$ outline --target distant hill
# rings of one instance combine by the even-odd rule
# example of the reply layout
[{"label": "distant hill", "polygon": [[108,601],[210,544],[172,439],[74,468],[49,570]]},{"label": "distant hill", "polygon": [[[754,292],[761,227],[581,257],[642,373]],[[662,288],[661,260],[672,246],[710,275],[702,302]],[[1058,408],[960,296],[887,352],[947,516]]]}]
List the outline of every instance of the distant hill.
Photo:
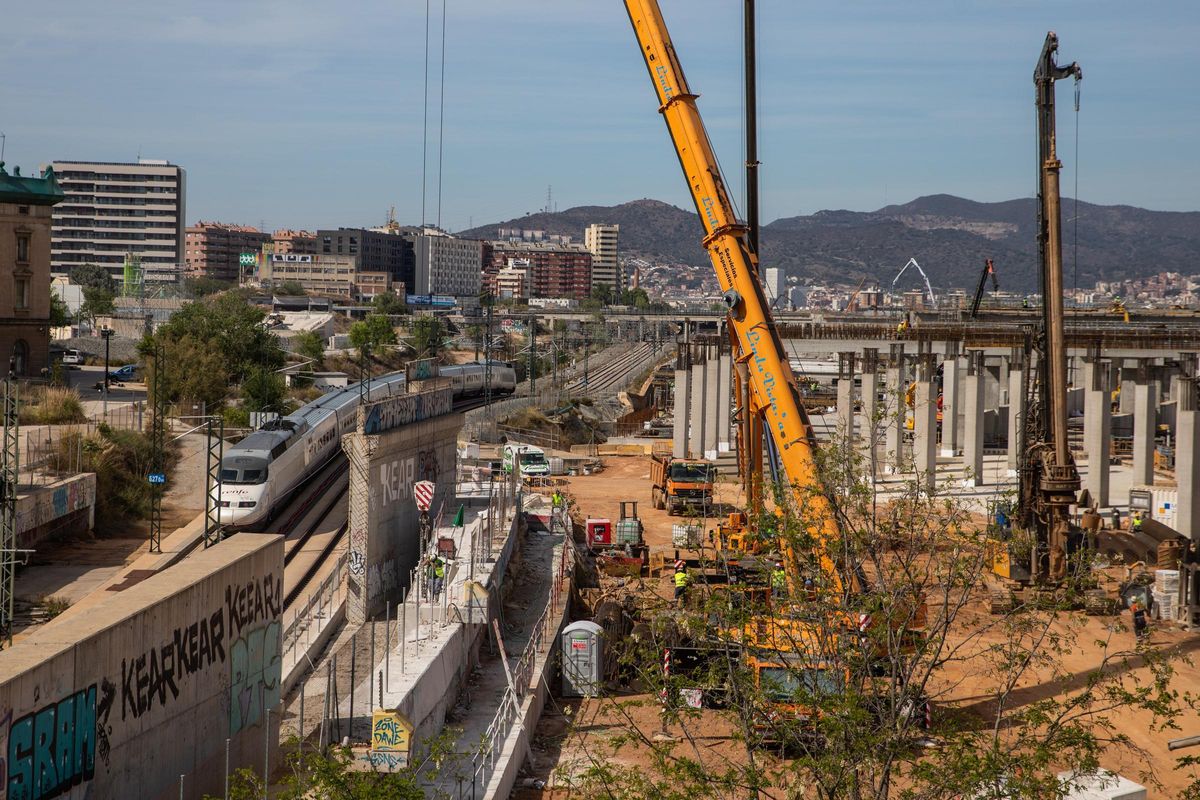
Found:
[{"label": "distant hill", "polygon": [[[922,197],[902,205],[891,205],[873,212],[827,211],[776,220],[762,228],[763,264],[781,267],[802,280],[853,283],[865,276],[886,286],[909,257],[916,257],[937,287],[973,288],[984,259],[993,258],[1002,288],[1009,290],[1036,290],[1035,199],[1026,198],[995,203],[981,203],[945,194]],[[1101,206],[1080,201],[1078,205],[1078,285],[1090,286],[1096,281],[1142,277],[1166,271],[1200,273],[1200,212],[1158,212],[1127,206]],[[556,213],[540,213],[463,232],[464,237],[494,238],[498,227],[519,227],[582,237],[587,223],[600,222],[621,224],[621,252],[654,260],[704,265],[708,262],[699,243],[702,231],[694,212],[649,199],[609,207],[583,206]],[[1063,199],[1064,270],[1068,287],[1074,283],[1074,201]]]}]

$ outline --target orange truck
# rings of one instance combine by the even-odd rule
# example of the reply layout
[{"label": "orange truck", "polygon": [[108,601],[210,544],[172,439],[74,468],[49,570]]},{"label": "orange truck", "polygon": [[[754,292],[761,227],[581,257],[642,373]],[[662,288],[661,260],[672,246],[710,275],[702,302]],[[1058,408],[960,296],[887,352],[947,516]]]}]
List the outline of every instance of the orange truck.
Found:
[{"label": "orange truck", "polygon": [[655,508],[668,510],[668,514],[673,515],[685,509],[695,510],[706,517],[711,507],[713,494],[713,484],[716,468],[712,462],[698,459],[682,459],[669,456],[655,456],[652,461],[651,471],[652,499]]}]

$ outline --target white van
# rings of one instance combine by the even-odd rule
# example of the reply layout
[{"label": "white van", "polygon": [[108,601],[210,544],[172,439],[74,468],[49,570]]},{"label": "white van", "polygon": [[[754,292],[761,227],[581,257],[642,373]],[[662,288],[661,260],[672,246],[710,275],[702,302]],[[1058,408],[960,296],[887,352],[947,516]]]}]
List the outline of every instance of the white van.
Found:
[{"label": "white van", "polygon": [[519,444],[506,444],[503,449],[503,469],[505,473],[511,473],[519,467],[519,477],[536,476],[546,476],[550,474],[550,466],[542,449],[531,445]]},{"label": "white van", "polygon": [[85,359],[84,353],[77,349],[70,349],[63,352],[61,363],[67,365],[78,366],[83,364]]}]

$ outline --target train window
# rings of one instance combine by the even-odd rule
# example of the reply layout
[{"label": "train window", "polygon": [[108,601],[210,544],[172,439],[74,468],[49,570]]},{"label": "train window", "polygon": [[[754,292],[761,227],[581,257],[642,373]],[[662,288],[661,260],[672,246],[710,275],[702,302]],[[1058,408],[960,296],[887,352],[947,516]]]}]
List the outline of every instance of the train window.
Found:
[{"label": "train window", "polygon": [[263,481],[264,475],[262,470],[254,469],[252,470],[244,470],[242,473],[242,482],[247,483],[259,483]]},{"label": "train window", "polygon": [[224,483],[234,483],[238,482],[237,479],[238,471],[235,469],[222,469],[220,472],[220,481]]}]

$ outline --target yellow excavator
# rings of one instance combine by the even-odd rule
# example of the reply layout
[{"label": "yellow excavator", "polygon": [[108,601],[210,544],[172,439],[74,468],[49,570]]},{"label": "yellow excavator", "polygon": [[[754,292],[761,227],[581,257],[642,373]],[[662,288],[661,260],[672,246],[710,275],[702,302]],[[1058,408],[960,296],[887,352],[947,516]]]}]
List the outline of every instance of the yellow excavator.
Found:
[{"label": "yellow excavator", "polygon": [[[862,573],[841,569],[832,559],[840,534],[832,508],[823,490],[814,457],[816,440],[769,309],[754,254],[747,241],[747,226],[737,219],[707,133],[670,38],[657,0],[624,0],[668,130],[704,230],[703,244],[715,268],[727,314],[727,327],[735,359],[744,459],[762,464],[761,431],[766,432],[783,473],[777,479],[782,489],[776,499],[781,512],[802,513],[812,551],[802,560],[785,538],[778,543],[787,577],[787,598],[816,597],[846,610],[835,617],[846,631],[861,632],[864,621],[848,610],[851,596],[864,590]],[[839,679],[830,672],[820,645],[838,639],[837,635],[789,613],[789,604],[780,601],[767,619],[755,621],[740,632],[744,653],[764,691],[779,691],[781,707],[800,717],[804,712],[786,704],[787,686],[826,687]],[[751,519],[760,510],[751,502]]]}]

